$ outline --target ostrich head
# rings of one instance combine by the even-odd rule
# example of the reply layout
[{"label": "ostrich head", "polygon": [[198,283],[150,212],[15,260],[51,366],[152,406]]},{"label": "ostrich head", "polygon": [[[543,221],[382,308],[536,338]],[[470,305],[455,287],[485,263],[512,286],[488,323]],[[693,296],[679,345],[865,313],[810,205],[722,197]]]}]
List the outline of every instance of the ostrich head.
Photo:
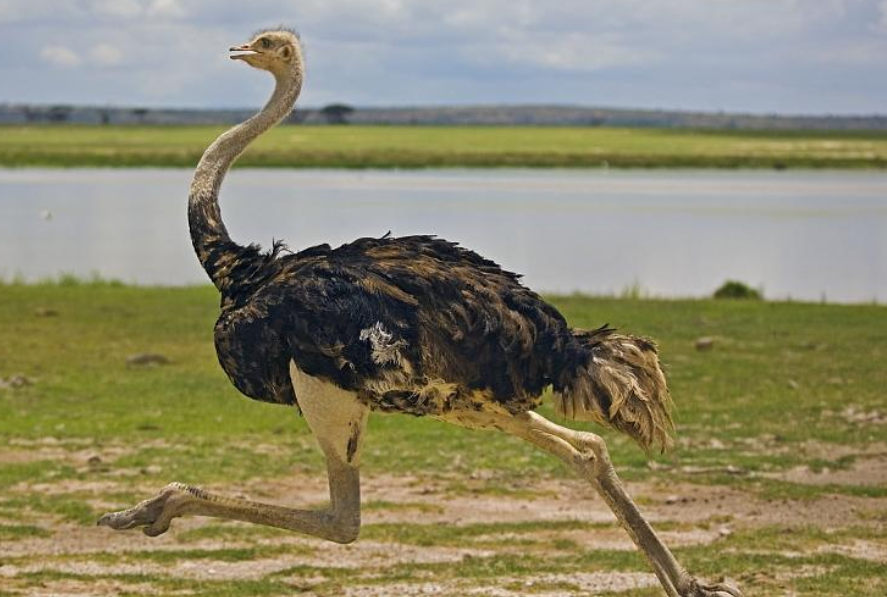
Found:
[{"label": "ostrich head", "polygon": [[281,28],[260,31],[254,35],[251,41],[243,45],[231,47],[229,51],[238,53],[230,57],[235,60],[242,60],[251,66],[277,74],[285,73],[301,62],[301,49],[298,37],[293,31]]}]

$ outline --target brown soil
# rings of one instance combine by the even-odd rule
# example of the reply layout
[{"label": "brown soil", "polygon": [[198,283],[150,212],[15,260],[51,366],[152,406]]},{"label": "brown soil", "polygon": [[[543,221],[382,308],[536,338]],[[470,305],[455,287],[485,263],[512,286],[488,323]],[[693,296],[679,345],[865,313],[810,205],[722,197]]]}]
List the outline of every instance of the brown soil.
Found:
[{"label": "brown soil", "polygon": [[887,485],[887,457],[882,456],[863,458],[857,458],[849,468],[833,470],[826,468],[819,471],[813,471],[808,466],[797,467],[784,472],[766,474],[767,477],[804,485],[844,485],[877,487]]},{"label": "brown soil", "polygon": [[[572,520],[599,524],[601,528],[504,533],[475,537],[460,546],[418,546],[361,540],[347,547],[290,534],[232,534],[243,539],[207,539],[183,542],[180,538],[183,532],[213,523],[205,519],[178,519],[168,534],[151,540],[137,531],[117,533],[101,528],[62,523],[57,519],[40,519],[30,512],[20,524],[36,524],[53,533],[51,537],[0,541],[0,586],[16,582],[26,574],[47,571],[88,575],[150,574],[185,579],[258,579],[299,566],[349,568],[366,573],[400,564],[443,563],[527,550],[526,539],[544,546],[556,540],[572,541],[586,550],[630,550],[635,548],[604,503],[582,481],[546,480],[524,485],[511,495],[492,495],[496,480],[375,476],[364,479],[363,499],[369,506],[363,516],[365,524],[389,523],[458,525]],[[872,525],[872,514],[882,521],[887,508],[887,498],[867,498],[836,494],[809,500],[765,500],[738,489],[698,484],[628,483],[650,521],[667,529],[660,534],[672,546],[708,545],[736,531],[771,526],[806,527],[814,520],[819,528],[834,529]],[[511,597],[526,594],[562,597],[656,586],[655,576],[646,573],[596,572],[565,575],[545,574],[527,579],[497,579],[494,586],[480,587],[458,581],[375,585],[370,582],[347,587],[344,594],[356,597],[380,597],[384,595],[477,595]],[[323,478],[300,475],[268,482],[209,488],[224,493],[282,504],[317,505],[327,501],[327,487]],[[887,455],[872,449],[846,469],[815,472],[805,468],[783,472],[777,478],[797,484],[875,485],[887,483]],[[94,495],[97,505],[107,493],[143,490],[146,498],[160,487],[145,487],[139,478],[103,475],[100,481],[69,480],[35,485],[19,484],[9,493],[38,495],[71,493]],[[163,563],[137,557],[141,552],[291,545],[298,555],[233,562],[203,558]],[[150,585],[109,580],[83,581],[49,577],[41,586],[23,589],[23,595],[115,595],[121,592],[151,593]],[[88,460],[97,454],[104,461],[119,457],[123,452],[91,446],[59,446],[48,443],[4,454],[5,461],[35,452],[43,458],[53,453],[91,467]],[[877,541],[857,540],[820,547],[821,551],[887,564],[887,545]],[[310,595],[312,586],[325,580],[295,574],[285,580],[298,590]],[[92,556],[105,553],[127,554],[123,562],[109,563]],[[225,523],[233,528],[249,526],[238,523]],[[124,504],[101,504],[114,509]]]},{"label": "brown soil", "polygon": [[[345,597],[389,597],[395,595],[409,597],[421,597],[439,595],[474,595],[486,597],[523,597],[528,594],[538,597],[574,597],[577,593],[595,595],[606,592],[618,593],[631,589],[645,588],[659,586],[655,575],[648,573],[624,572],[596,572],[565,575],[543,574],[530,581],[522,579],[498,579],[499,585],[490,587],[478,586],[468,586],[464,583],[454,582],[445,584],[439,583],[410,583],[390,584],[382,586],[362,586],[346,588],[344,593]],[[569,587],[569,589],[549,587]]]}]

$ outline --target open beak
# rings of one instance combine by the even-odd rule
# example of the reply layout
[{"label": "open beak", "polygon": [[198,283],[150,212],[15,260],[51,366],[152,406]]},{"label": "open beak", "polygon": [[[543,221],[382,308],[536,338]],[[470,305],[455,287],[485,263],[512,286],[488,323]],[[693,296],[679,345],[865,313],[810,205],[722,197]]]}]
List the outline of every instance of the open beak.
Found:
[{"label": "open beak", "polygon": [[233,60],[241,59],[257,54],[257,52],[252,48],[250,44],[245,44],[238,46],[233,46],[229,48],[229,52],[238,52],[238,54],[233,54],[229,57]]}]

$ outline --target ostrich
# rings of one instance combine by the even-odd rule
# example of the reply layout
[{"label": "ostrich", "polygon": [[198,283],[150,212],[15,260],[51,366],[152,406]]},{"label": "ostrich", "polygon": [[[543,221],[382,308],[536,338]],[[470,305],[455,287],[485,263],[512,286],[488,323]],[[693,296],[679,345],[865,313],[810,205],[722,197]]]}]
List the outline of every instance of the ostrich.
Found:
[{"label": "ostrich", "polygon": [[215,326],[215,343],[220,364],[235,387],[249,398],[297,407],[316,437],[327,462],[330,502],[326,509],[311,511],[224,497],[187,484],[173,483],[131,509],[104,515],[97,523],[118,530],[140,527],[152,538],[167,531],[173,519],[187,514],[238,520],[291,530],[343,544],[357,540],[360,524],[360,457],[369,411],[426,416],[472,429],[495,429],[518,437],[562,460],[596,489],[650,563],[669,597],[741,597],[740,591],[727,583],[705,585],[689,575],[653,531],[619,481],[601,436],[560,426],[535,413],[544,390],[550,386],[556,411],[567,419],[593,421],[628,434],[644,449],[670,446],[671,404],[654,343],[643,338],[620,334],[607,326],[591,331],[571,329],[559,312],[519,282],[519,277],[473,252],[433,236],[363,238],[335,249],[323,244],[291,255],[277,242],[268,252],[232,241],[221,218],[217,197],[226,171],[250,143],[290,113],[302,86],[304,67],[299,38],[290,30],[276,29],[258,32],[249,43],[231,48],[231,58],[271,73],[277,82],[272,96],[260,113],[221,135],[202,155],[190,188],[188,215],[193,246],[204,269],[221,294],[221,314]]}]

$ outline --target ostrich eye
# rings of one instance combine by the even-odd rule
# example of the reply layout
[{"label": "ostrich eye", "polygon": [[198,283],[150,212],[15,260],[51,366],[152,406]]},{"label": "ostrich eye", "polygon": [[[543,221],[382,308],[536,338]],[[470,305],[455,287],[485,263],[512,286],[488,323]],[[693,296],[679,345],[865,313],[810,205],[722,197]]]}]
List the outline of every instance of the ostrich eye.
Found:
[{"label": "ostrich eye", "polygon": [[267,38],[262,38],[260,41],[261,46],[266,49],[271,48],[272,44],[271,40]]}]

